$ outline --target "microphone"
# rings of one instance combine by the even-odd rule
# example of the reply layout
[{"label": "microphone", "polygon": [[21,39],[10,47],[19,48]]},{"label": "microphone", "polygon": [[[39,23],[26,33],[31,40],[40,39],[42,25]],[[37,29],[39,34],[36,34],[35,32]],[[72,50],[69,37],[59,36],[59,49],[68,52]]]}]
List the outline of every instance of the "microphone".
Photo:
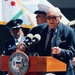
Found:
[{"label": "microphone", "polygon": [[32,43],[33,34],[29,33],[26,37],[26,40],[24,41],[26,46],[27,47],[31,45]]},{"label": "microphone", "polygon": [[33,36],[34,35],[30,33],[26,36],[26,40],[24,41],[28,42],[32,40]]},{"label": "microphone", "polygon": [[28,48],[30,46],[35,43],[37,43],[41,40],[41,36],[39,34],[35,34],[33,37],[33,34],[29,33],[26,37],[26,40],[23,42],[25,42],[25,46]]},{"label": "microphone", "polygon": [[37,43],[41,40],[41,36],[39,34],[35,34],[32,39],[32,43]]}]

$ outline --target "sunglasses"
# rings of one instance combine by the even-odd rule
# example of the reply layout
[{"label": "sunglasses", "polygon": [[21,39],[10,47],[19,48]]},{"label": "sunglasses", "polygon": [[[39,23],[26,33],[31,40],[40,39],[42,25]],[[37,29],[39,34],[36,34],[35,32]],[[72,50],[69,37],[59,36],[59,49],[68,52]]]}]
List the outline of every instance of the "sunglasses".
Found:
[{"label": "sunglasses", "polygon": [[49,20],[53,19],[51,20],[55,20],[60,16],[54,16],[50,17],[52,16],[47,16],[48,21]]}]

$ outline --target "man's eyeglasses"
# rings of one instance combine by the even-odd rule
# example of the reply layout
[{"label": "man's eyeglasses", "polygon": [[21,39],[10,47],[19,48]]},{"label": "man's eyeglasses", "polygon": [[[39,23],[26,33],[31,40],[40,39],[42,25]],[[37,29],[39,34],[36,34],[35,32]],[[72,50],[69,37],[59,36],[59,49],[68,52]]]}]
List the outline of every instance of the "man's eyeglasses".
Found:
[{"label": "man's eyeglasses", "polygon": [[60,16],[54,16],[50,17],[52,16],[47,16],[48,21],[49,20],[53,19],[51,20],[55,20]]}]

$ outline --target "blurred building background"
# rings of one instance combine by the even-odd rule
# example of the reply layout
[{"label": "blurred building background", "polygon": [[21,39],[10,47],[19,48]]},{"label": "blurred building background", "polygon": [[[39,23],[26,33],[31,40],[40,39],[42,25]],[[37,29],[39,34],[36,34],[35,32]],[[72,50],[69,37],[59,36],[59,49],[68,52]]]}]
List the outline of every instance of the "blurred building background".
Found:
[{"label": "blurred building background", "polygon": [[65,17],[66,15],[66,18],[70,20],[70,21],[75,19],[75,0],[48,0],[50,3],[57,7],[59,7],[64,15]]}]

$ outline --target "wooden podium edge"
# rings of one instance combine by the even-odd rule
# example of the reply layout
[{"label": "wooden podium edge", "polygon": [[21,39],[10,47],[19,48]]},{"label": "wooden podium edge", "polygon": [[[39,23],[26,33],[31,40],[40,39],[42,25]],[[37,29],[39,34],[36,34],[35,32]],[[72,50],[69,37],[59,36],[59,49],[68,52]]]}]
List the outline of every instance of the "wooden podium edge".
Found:
[{"label": "wooden podium edge", "polygon": [[[30,66],[29,66],[29,69],[28,72],[33,72],[34,71],[34,72],[58,72],[58,71],[66,71],[67,68],[67,65],[63,62],[53,57],[48,56],[48,57],[45,57],[45,56],[40,56],[40,57],[29,57],[29,59],[32,62],[29,64]],[[31,66],[32,64],[34,67]],[[59,65],[61,65],[59,66]],[[56,62],[55,62],[56,61]],[[52,62],[53,62],[53,63]],[[36,65],[37,64],[37,65]],[[36,67],[35,67],[36,66]]]},{"label": "wooden podium edge", "polygon": [[[27,72],[53,72],[62,71],[66,71],[66,67],[67,65],[61,61],[58,60],[54,58],[49,56],[49,57],[42,56],[38,57],[36,57],[30,56],[29,59],[29,70],[28,68]],[[0,56],[0,70],[3,71],[9,71],[8,65],[8,61],[10,57],[11,56]],[[55,61],[60,62],[60,64],[55,62]],[[2,62],[3,62],[3,63],[2,64]],[[53,62],[55,63],[52,63]],[[60,65],[61,64],[63,65]]]}]

